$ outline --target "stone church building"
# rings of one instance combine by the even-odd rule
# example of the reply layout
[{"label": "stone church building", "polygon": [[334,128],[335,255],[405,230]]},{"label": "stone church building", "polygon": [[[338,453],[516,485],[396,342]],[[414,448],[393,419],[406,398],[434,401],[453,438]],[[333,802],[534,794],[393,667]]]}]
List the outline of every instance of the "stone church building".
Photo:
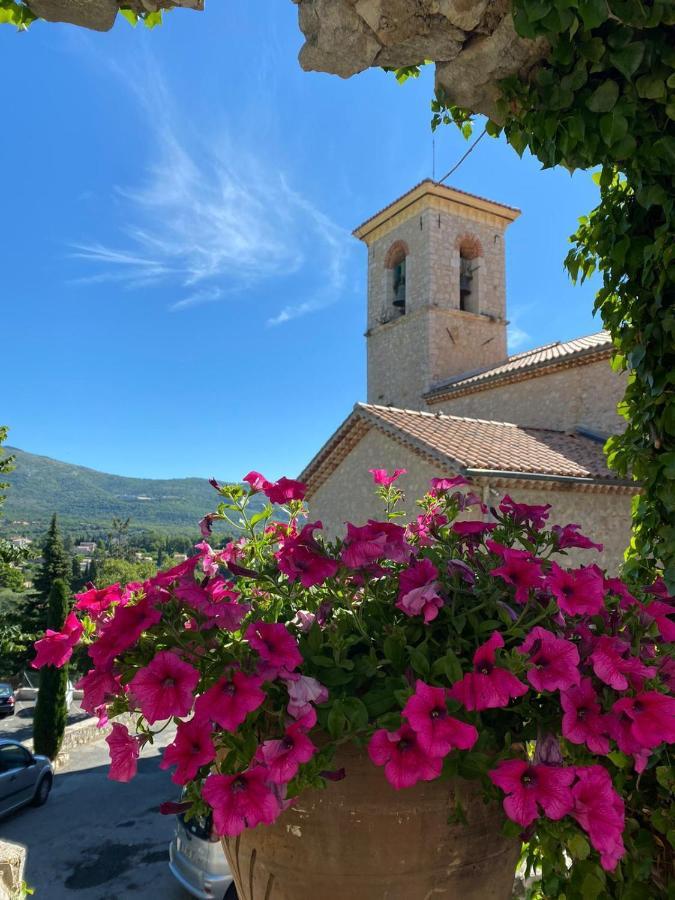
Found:
[{"label": "stone church building", "polygon": [[[425,492],[432,477],[463,474],[490,507],[505,492],[521,503],[552,503],[551,522],[580,524],[583,531],[604,544],[603,565],[616,571],[629,539],[631,498],[636,488],[607,469],[602,446],[607,436],[623,427],[615,408],[624,393],[624,377],[610,368],[611,342],[604,332],[508,356],[505,269],[506,228],[520,215],[516,209],[426,180],[359,226],[354,233],[368,248],[367,403],[359,403],[302,472],[312,519],[321,519],[329,536],[342,531],[345,522],[381,516],[381,506],[374,494],[369,468],[408,469],[400,483],[406,494],[408,514],[417,515],[414,500]],[[573,551],[578,563],[599,559],[589,551]]]}]

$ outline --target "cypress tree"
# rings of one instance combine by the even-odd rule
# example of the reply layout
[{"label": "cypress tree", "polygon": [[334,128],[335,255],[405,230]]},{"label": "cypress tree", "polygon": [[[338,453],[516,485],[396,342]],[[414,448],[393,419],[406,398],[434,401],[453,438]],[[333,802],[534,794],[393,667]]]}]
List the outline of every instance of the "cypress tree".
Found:
[{"label": "cypress tree", "polygon": [[76,557],[72,557],[71,576],[71,590],[74,592],[79,591],[83,586],[83,575],[79,559]]},{"label": "cypress tree", "polygon": [[87,571],[87,581],[96,584],[98,577],[98,567],[96,558],[94,556],[90,562]]},{"label": "cypress tree", "polygon": [[[67,721],[66,697],[68,682],[68,665],[60,669],[49,665],[42,668],[40,676],[40,686],[35,710],[33,726],[34,749],[36,753],[45,755],[55,760],[61,746]],[[50,593],[47,622],[49,628],[60,631],[70,610],[70,596],[67,583],[60,577],[53,582]]]},{"label": "cypress tree", "polygon": [[46,600],[50,597],[51,588],[53,583],[57,578],[68,582],[70,575],[70,565],[63,545],[56,514],[52,518],[43,548],[42,555],[43,561],[35,581],[35,590],[41,599]]}]

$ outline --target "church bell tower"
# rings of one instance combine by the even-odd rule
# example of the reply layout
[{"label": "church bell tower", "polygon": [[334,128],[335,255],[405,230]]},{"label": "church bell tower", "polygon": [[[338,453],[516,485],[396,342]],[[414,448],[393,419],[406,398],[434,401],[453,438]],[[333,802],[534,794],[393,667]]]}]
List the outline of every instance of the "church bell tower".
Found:
[{"label": "church bell tower", "polygon": [[459,374],[497,364],[506,360],[505,230],[520,215],[519,210],[426,180],[357,228],[353,234],[368,246],[368,316],[367,323],[368,385],[367,398],[370,403],[412,409],[424,409],[424,394],[434,385]]}]

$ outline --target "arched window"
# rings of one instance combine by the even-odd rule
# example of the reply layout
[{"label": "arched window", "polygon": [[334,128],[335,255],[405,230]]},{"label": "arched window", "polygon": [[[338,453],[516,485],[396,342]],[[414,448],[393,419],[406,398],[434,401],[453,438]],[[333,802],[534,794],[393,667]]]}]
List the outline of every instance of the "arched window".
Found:
[{"label": "arched window", "polygon": [[470,235],[463,235],[457,242],[459,253],[459,310],[476,313],[480,313],[479,290],[479,274],[480,268],[479,259],[482,255],[482,247],[478,239]]},{"label": "arched window", "polygon": [[402,241],[396,241],[388,250],[385,260],[385,267],[387,271],[387,314],[390,310],[399,315],[405,315],[406,309],[407,272],[406,267],[408,252],[408,246]]}]

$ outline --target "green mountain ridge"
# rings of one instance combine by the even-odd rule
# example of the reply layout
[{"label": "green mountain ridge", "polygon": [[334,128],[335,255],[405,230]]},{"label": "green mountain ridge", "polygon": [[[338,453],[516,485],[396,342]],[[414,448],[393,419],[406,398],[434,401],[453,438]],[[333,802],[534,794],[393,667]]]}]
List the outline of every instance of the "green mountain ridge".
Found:
[{"label": "green mountain ridge", "polygon": [[91,527],[109,526],[113,517],[130,518],[132,527],[164,531],[198,531],[198,523],[202,516],[216,507],[219,497],[205,478],[147,479],[114,475],[30,453],[11,447],[6,447],[7,453],[15,456],[15,469],[4,479],[10,483],[0,525],[0,532],[7,534],[27,534],[45,530],[52,514],[56,512],[64,526],[71,530],[85,531]]}]

